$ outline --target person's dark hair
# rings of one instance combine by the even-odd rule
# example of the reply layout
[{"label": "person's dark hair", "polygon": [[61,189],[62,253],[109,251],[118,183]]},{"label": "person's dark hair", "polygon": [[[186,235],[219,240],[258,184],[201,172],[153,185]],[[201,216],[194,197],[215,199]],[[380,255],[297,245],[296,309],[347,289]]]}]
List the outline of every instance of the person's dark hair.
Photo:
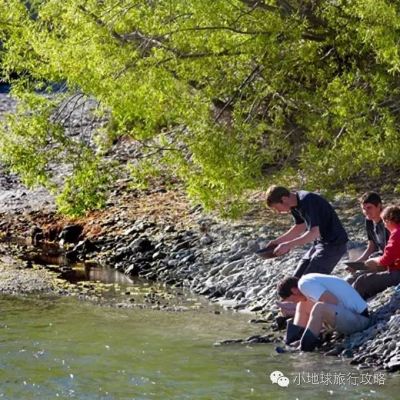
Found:
[{"label": "person's dark hair", "polygon": [[280,186],[279,186],[274,185],[269,187],[266,193],[267,197],[267,204],[269,207],[273,204],[281,203],[282,201],[282,197],[288,197],[290,196],[290,192],[287,188]]},{"label": "person's dark hair", "polygon": [[292,293],[291,289],[293,288],[297,288],[299,279],[296,277],[290,276],[292,277],[287,277],[285,278],[278,284],[277,289],[278,295],[283,299],[288,298]]},{"label": "person's dark hair", "polygon": [[385,221],[392,222],[396,224],[400,224],[400,208],[399,206],[391,205],[392,206],[387,206],[382,212],[381,214],[381,218]]},{"label": "person's dark hair", "polygon": [[382,204],[382,202],[381,198],[379,194],[375,192],[367,192],[363,194],[359,199],[360,204],[364,204],[369,203],[374,205],[377,206]]}]

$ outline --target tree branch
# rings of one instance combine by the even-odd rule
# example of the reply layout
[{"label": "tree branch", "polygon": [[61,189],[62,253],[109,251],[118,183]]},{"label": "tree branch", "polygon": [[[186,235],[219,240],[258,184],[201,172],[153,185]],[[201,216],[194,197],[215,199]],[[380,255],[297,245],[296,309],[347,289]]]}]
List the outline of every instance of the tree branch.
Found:
[{"label": "tree branch", "polygon": [[[217,122],[219,120],[223,113],[234,101],[241,93],[244,88],[250,84],[261,71],[262,71],[263,67],[261,64],[258,64],[251,72],[247,77],[240,85],[230,98],[225,104],[214,119],[214,122]],[[266,53],[267,52],[265,52],[262,58],[262,59],[265,57]]]}]

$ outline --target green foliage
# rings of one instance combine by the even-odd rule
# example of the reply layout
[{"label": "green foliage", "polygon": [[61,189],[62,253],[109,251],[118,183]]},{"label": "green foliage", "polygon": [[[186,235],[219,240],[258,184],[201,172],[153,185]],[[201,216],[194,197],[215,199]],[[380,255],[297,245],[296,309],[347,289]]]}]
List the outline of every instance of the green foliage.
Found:
[{"label": "green foliage", "polygon": [[[361,174],[379,176],[388,168],[399,168],[399,67],[400,1],[377,0],[333,1],[178,0],[137,1],[119,0],[44,0],[27,3],[20,0],[0,0],[1,71],[5,79],[13,79],[14,93],[24,107],[5,120],[1,142],[2,159],[29,184],[43,184],[60,194],[61,210],[76,214],[105,203],[97,195],[94,184],[105,190],[110,179],[99,175],[103,161],[87,143],[71,139],[64,131],[68,121],[55,121],[54,116],[73,93],[79,92],[97,100],[100,105],[96,112],[109,121],[104,128],[109,138],[98,136],[102,150],[120,136],[129,136],[143,145],[143,158],[131,162],[134,185],[142,188],[151,175],[179,177],[185,184],[189,195],[209,208],[217,208],[224,214],[236,215],[245,210],[249,191],[263,188],[273,182],[330,190],[341,190]],[[58,189],[49,166],[57,162],[71,164],[71,174]],[[43,95],[49,82],[66,82],[69,93]]]},{"label": "green foliage", "polygon": [[74,174],[67,178],[64,184],[62,192],[58,195],[56,201],[60,212],[75,216],[83,215],[87,210],[102,208],[106,205],[106,193],[109,186],[112,176],[106,172],[105,167],[99,159],[89,154],[84,154],[83,160],[74,171]]}]

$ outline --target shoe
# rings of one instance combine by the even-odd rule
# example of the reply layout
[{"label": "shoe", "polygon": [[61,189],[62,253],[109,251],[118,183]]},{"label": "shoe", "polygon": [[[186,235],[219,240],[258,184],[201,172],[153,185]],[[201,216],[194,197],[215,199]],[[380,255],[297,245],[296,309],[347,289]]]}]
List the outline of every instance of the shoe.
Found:
[{"label": "shoe", "polygon": [[306,329],[303,334],[301,338],[300,348],[302,351],[309,352],[313,351],[317,346],[321,344],[319,338],[312,333],[310,329]]},{"label": "shoe", "polygon": [[300,339],[302,336],[304,332],[305,328],[297,325],[293,324],[292,320],[288,320],[287,322],[287,326],[285,338],[285,343],[288,345]]}]

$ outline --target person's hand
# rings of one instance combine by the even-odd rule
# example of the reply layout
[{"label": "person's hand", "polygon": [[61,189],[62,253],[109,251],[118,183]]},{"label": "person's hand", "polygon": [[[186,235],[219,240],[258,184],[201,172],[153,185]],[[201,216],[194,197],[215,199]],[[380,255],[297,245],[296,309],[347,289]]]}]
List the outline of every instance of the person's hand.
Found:
[{"label": "person's hand", "polygon": [[289,243],[281,243],[275,248],[274,253],[275,255],[279,256],[283,255],[287,253],[291,250],[291,247]]},{"label": "person's hand", "polygon": [[375,258],[371,258],[364,262],[366,266],[370,272],[376,272],[382,269],[379,264],[379,262],[380,258],[379,257]]},{"label": "person's hand", "polygon": [[274,247],[275,247],[279,244],[274,240],[272,240],[268,242],[265,246],[265,248]]},{"label": "person's hand", "polygon": [[365,265],[370,269],[372,269],[376,268],[379,264],[379,258],[371,258],[365,261]]}]

